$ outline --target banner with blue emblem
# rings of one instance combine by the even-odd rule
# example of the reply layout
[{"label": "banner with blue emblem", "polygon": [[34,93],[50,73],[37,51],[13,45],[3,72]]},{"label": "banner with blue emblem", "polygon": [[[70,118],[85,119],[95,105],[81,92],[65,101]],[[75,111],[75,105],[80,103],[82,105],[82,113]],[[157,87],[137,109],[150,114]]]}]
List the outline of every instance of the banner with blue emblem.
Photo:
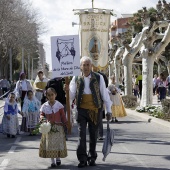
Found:
[{"label": "banner with blue emblem", "polygon": [[81,32],[80,30],[81,36],[81,56],[88,56],[92,58],[93,63],[93,67],[97,67],[100,70],[105,70],[108,65],[108,44],[109,36],[110,18],[110,14],[96,13],[81,13],[80,16],[80,20]]}]

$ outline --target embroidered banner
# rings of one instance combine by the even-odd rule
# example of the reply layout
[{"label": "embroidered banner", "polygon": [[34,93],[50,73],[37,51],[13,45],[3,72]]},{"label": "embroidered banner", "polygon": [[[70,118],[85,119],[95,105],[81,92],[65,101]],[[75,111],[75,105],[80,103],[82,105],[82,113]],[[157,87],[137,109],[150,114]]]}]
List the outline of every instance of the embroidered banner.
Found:
[{"label": "embroidered banner", "polygon": [[87,13],[83,13],[81,14],[80,15],[80,20],[81,32],[80,30],[81,36],[81,56],[87,56],[91,57],[93,62],[93,66],[99,68],[100,70],[104,70],[108,65],[108,42],[109,34],[110,18],[110,14],[95,13],[91,13],[85,14]]}]

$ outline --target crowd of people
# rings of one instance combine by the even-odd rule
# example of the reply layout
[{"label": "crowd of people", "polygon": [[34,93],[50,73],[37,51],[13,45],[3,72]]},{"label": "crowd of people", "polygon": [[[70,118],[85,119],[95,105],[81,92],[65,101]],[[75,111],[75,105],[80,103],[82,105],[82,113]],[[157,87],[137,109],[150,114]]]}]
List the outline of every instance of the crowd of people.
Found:
[{"label": "crowd of people", "polygon": [[4,96],[2,98],[8,97],[7,96],[7,95],[9,91],[13,91],[15,89],[16,85],[16,80],[12,81],[8,80],[4,75],[1,80],[0,78],[0,96]]},{"label": "crowd of people", "polygon": [[167,94],[170,95],[170,76],[166,77],[163,73],[161,73],[158,78],[157,74],[154,75],[153,82],[153,95],[157,95],[157,98],[158,102],[159,102],[164,99],[166,98]]},{"label": "crowd of people", "polygon": [[[36,127],[38,123],[50,122],[52,126],[51,131],[47,134],[42,134],[40,142],[39,156],[45,158],[51,158],[51,168],[61,164],[60,158],[65,158],[67,155],[67,148],[66,144],[67,136],[68,123],[66,111],[66,93],[69,92],[70,96],[70,102],[77,106],[77,115],[76,119],[79,132],[78,136],[79,138],[76,154],[79,162],[78,167],[82,168],[88,165],[92,167],[96,165],[97,154],[96,149],[97,139],[103,140],[103,128],[102,119],[105,117],[107,121],[118,122],[117,118],[126,116],[126,114],[120,94],[120,90],[116,85],[115,78],[114,76],[110,77],[111,81],[109,84],[106,76],[100,72],[94,72],[91,58],[86,56],[81,58],[80,62],[81,74],[80,76],[74,76],[71,80],[69,85],[65,84],[65,78],[60,77],[49,80],[45,77],[42,71],[39,71],[33,85],[26,78],[26,73],[21,72],[19,79],[16,83],[16,86],[13,92],[10,92],[6,100],[4,108],[4,115],[2,120],[3,132],[8,138],[14,138],[19,131],[27,132],[31,136],[35,135],[33,131]],[[89,150],[87,154],[86,139],[86,128],[88,124],[89,136]],[[17,113],[22,115],[22,121],[19,129],[19,126]],[[18,108],[18,101],[21,105],[21,109]]]},{"label": "crowd of people", "polygon": [[[166,77],[164,73],[162,73],[158,76],[157,74],[154,74],[153,81],[152,80],[153,86],[153,95],[157,95],[157,101],[160,102],[162,100],[166,98],[166,96],[170,96],[170,75]],[[142,75],[140,74],[138,75],[133,75],[132,79],[133,89],[133,95],[141,99],[142,93]]]}]

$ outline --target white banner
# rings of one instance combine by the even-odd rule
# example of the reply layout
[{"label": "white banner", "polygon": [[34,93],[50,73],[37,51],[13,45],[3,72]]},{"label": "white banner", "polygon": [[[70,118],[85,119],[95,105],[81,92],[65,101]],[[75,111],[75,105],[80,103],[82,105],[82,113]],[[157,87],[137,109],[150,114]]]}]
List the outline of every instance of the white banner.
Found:
[{"label": "white banner", "polygon": [[110,14],[94,13],[90,13],[88,14],[80,14],[81,35],[81,56],[88,56],[92,58],[93,64],[96,68],[97,67],[102,70],[106,68],[108,64],[108,42],[109,34],[110,18]]},{"label": "white banner", "polygon": [[79,36],[77,35],[71,35],[67,36],[57,36],[51,37],[51,47],[52,65],[52,77],[63,77],[80,75],[80,57],[79,40]]}]

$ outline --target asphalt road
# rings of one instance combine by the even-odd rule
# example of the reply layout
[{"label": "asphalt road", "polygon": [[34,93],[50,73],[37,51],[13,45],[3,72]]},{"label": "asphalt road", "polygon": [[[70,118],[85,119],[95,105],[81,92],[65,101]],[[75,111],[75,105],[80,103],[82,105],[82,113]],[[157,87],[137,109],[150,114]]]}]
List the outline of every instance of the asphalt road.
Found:
[{"label": "asphalt road", "polygon": [[[115,142],[112,148],[111,153],[107,157],[105,162],[102,161],[103,156],[102,153],[102,148],[103,142],[99,141],[97,145],[98,157],[96,162],[98,166],[94,167],[87,167],[82,169],[95,169],[102,170],[106,169],[111,170],[142,170],[146,169],[151,170],[165,170],[170,169],[170,129],[153,122],[149,123],[146,120],[136,116],[129,114],[127,117],[119,119],[119,123],[111,123],[111,128],[115,130]],[[10,169],[14,170],[24,170],[33,169],[37,170],[42,169],[50,169],[50,159],[39,158],[38,153],[39,149],[40,135],[36,136],[30,136],[26,133],[20,134],[14,139],[11,138],[9,139],[0,132],[0,170],[6,170]],[[78,163],[76,155],[77,137],[77,128],[76,123],[72,130],[72,134],[68,136],[67,146],[68,150],[68,157],[61,160],[63,164],[55,169],[71,169],[69,170],[78,169],[77,166]],[[106,121],[104,121],[104,129],[106,129]],[[1,123],[2,116],[0,116],[0,121]],[[1,108],[0,115],[1,115],[2,110]],[[21,120],[21,116],[19,119]]]}]

